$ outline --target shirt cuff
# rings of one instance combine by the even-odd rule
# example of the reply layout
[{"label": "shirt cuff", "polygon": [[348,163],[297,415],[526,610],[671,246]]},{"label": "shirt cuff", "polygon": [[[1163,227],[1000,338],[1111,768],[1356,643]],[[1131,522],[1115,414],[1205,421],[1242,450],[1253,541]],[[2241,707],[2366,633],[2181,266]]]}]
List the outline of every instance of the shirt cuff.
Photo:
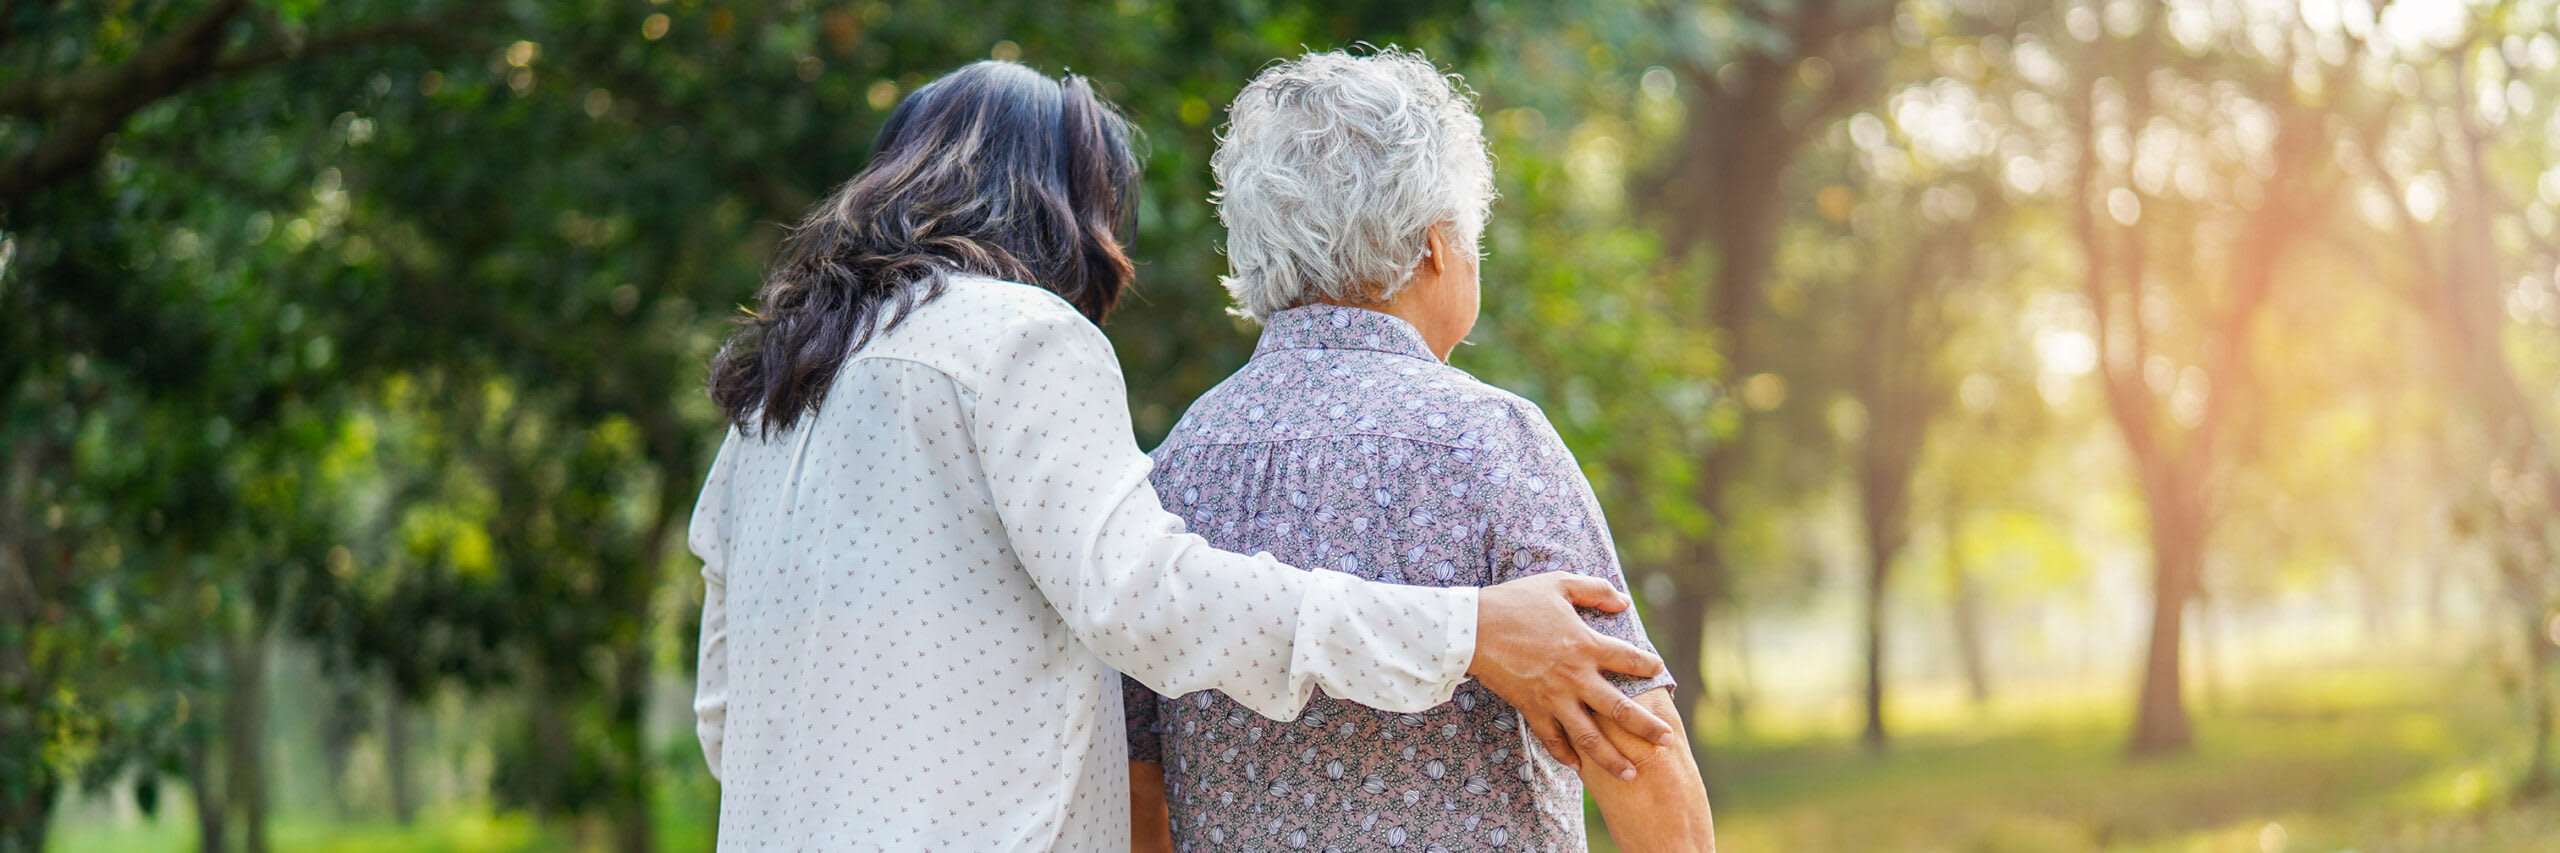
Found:
[{"label": "shirt cuff", "polygon": [[1329,569],[1304,573],[1308,586],[1300,607],[1301,624],[1291,650],[1293,703],[1256,711],[1279,721],[1294,719],[1314,686],[1334,697],[1394,713],[1418,713],[1450,700],[1472,664],[1475,648],[1478,593],[1473,588],[1434,588],[1370,582]]},{"label": "shirt cuff", "polygon": [[1473,587],[1459,587],[1448,590],[1452,593],[1448,598],[1449,651],[1445,655],[1441,681],[1449,685],[1437,698],[1437,702],[1445,702],[1451,699],[1458,684],[1466,680],[1477,650],[1480,597],[1480,589]]}]

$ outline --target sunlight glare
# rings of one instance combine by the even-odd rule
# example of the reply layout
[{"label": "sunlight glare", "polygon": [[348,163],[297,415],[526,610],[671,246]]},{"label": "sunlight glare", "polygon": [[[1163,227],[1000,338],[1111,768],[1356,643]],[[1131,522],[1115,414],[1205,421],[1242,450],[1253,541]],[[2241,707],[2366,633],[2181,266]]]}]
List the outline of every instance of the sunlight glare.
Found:
[{"label": "sunlight glare", "polygon": [[2270,822],[2263,826],[2258,834],[2259,849],[2264,853],[2284,853],[2289,843],[2288,832],[2280,823]]},{"label": "sunlight glare", "polygon": [[2040,364],[2048,371],[2070,376],[2084,375],[2095,369],[2097,362],[2097,349],[2094,341],[2087,333],[2074,329],[2047,328],[2037,331],[2034,340],[2034,348]]},{"label": "sunlight glare", "polygon": [[[1957,397],[1960,403],[1967,411],[1977,413],[1988,411],[1996,401],[1999,389],[1996,381],[1984,374],[1977,372],[1968,374],[1959,384]],[[2553,623],[2555,642],[2560,642],[2560,616],[2555,616]]]},{"label": "sunlight glare", "polygon": [[2004,171],[2004,175],[2009,184],[2019,192],[2026,195],[2035,195],[2043,188],[2045,177],[2042,163],[2034,158],[2024,155],[2010,157]]},{"label": "sunlight glare", "polygon": [[2434,222],[2445,200],[2442,175],[2429,173],[2412,180],[2406,190],[2405,201],[2412,215],[2421,222]]},{"label": "sunlight glare", "polygon": [[2303,0],[2297,5],[2303,25],[2316,33],[2330,33],[2341,30],[2347,10],[2341,8],[2340,0]]},{"label": "sunlight glare", "polygon": [[2173,38],[2182,46],[2190,50],[2202,50],[2209,44],[2217,28],[2211,7],[2200,0],[2173,0],[2168,9],[2166,20],[2167,27]]},{"label": "sunlight glare", "polygon": [[2139,221],[2141,214],[2140,200],[2132,190],[2122,187],[2117,187],[2108,192],[2105,204],[2110,217],[2120,225],[2130,227]]},{"label": "sunlight glare", "polygon": [[[2465,28],[2469,3],[2449,0],[2434,2],[2392,4],[2383,12],[2376,41],[2385,52],[2403,56],[2450,47],[2460,38]],[[2309,0],[2317,4],[2325,0]]]}]

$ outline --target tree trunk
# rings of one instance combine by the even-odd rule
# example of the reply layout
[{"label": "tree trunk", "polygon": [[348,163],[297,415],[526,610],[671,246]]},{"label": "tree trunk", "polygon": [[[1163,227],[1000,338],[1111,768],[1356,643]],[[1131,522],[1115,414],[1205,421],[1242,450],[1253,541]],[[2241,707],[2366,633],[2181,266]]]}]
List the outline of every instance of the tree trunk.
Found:
[{"label": "tree trunk", "polygon": [[1953,633],[1962,675],[1965,680],[1970,701],[1979,710],[1990,703],[1991,691],[1985,658],[1980,593],[1963,560],[1959,525],[1951,511],[1944,525],[1942,566],[1948,586]]},{"label": "tree trunk", "polygon": [[246,853],[266,853],[266,812],[264,747],[266,647],[265,631],[253,629],[245,643],[232,643],[226,656],[231,684],[222,736],[226,777],[225,805],[241,821],[241,849]]},{"label": "tree trunk", "polygon": [[2184,617],[2198,574],[2202,546],[2200,518],[2181,501],[2162,500],[2158,495],[2148,503],[2152,508],[2153,592],[2150,631],[2136,721],[2128,752],[2139,757],[2187,751],[2192,745],[2191,724],[2183,696],[2182,667]]},{"label": "tree trunk", "polygon": [[2200,578],[2189,605],[2196,625],[2199,678],[2199,703],[2209,713],[2218,713],[2228,699],[2227,680],[2231,663],[2226,633],[2227,624],[2225,603],[2203,586]]},{"label": "tree trunk", "polygon": [[2552,757],[2555,717],[2549,668],[2553,665],[2552,640],[2548,635],[2543,602],[2547,594],[2539,573],[2517,546],[2501,547],[2497,564],[2511,600],[2515,605],[2524,648],[2524,677],[2522,681],[2532,745],[2527,764],[2518,782],[2518,792],[2529,796],[2553,791]]},{"label": "tree trunk", "polygon": [[27,634],[42,619],[49,595],[32,560],[46,549],[31,509],[36,485],[56,456],[56,444],[41,437],[15,437],[7,452],[5,469],[0,469],[0,624],[11,625],[13,640],[0,647],[0,767],[12,768],[12,784],[0,785],[0,853],[43,853],[54,804],[61,782],[44,756],[44,737],[54,716],[46,711],[43,697],[53,695],[57,668],[35,658]]},{"label": "tree trunk", "polygon": [[222,785],[217,779],[214,768],[213,746],[210,733],[203,729],[199,729],[189,739],[186,760],[199,837],[198,853],[225,853],[229,848],[226,827],[225,798],[221,796]]},{"label": "tree trunk", "polygon": [[[1867,555],[1864,624],[1865,665],[1863,746],[1871,753],[1884,751],[1889,739],[1885,718],[1887,649],[1886,601],[1890,592],[1894,564],[1906,542],[1908,490],[1920,441],[1920,419],[1927,417],[1916,409],[1878,406],[1871,409],[1901,420],[1901,426],[1871,428],[1859,478]],[[1884,402],[1891,395],[1870,395],[1871,399]]]},{"label": "tree trunk", "polygon": [[[1917,373],[1883,372],[1871,375],[1860,396],[1877,419],[1866,431],[1856,473],[1867,558],[1864,610],[1865,651],[1864,726],[1861,742],[1870,753],[1880,753],[1889,742],[1885,719],[1887,626],[1886,614],[1895,563],[1907,540],[1910,484],[1925,437],[1930,413],[1917,392],[1924,381]],[[1915,357],[1900,351],[1904,337],[1889,331],[1878,334],[1874,361]]]},{"label": "tree trunk", "polygon": [[1709,698],[1705,668],[1706,631],[1711,598],[1690,581],[1680,581],[1665,614],[1667,618],[1659,649],[1668,672],[1677,682],[1676,690],[1684,698],[1676,704],[1684,729],[1692,734],[1693,743],[1697,743],[1699,709]]},{"label": "tree trunk", "polygon": [[1864,638],[1864,727],[1861,738],[1862,746],[1871,753],[1882,753],[1888,740],[1884,714],[1885,619],[1884,600],[1889,582],[1889,572],[1892,556],[1876,545],[1877,536],[1871,531],[1863,612]]},{"label": "tree trunk", "polygon": [[356,819],[359,805],[349,797],[348,775],[358,740],[367,727],[370,709],[362,680],[351,677],[332,677],[324,672],[329,696],[327,708],[322,717],[320,745],[326,769],[330,804],[335,820],[346,822]]},{"label": "tree trunk", "polygon": [[2555,717],[2550,674],[2552,664],[2551,643],[2544,634],[2542,621],[2535,614],[2523,620],[2525,638],[2528,647],[2526,688],[2529,692],[2529,724],[2532,730],[2532,746],[2528,763],[2518,785],[2519,793],[2530,795],[2545,794],[2554,788],[2552,763]]},{"label": "tree trunk", "polygon": [[[39,682],[24,643],[12,643],[10,648],[0,651],[0,766],[12,768],[16,777],[0,787],[0,853],[44,853],[53,806],[61,784],[43,755],[43,715],[38,711]],[[0,571],[16,571],[12,566],[0,566]],[[0,560],[9,560],[11,555],[0,552]],[[13,597],[14,593],[0,593],[0,598]]]},{"label": "tree trunk", "polygon": [[531,710],[535,754],[541,757],[540,765],[529,770],[533,778],[530,787],[534,807],[545,817],[560,817],[559,804],[567,797],[571,773],[578,759],[571,733],[570,708],[576,700],[564,688],[558,687],[548,667],[544,667],[542,676],[537,680],[538,688],[530,693],[536,705]]},{"label": "tree trunk", "polygon": [[46,849],[51,817],[50,806],[59,792],[59,785],[49,772],[39,768],[29,775],[24,790],[11,790],[14,801],[7,804],[5,813],[11,818],[0,832],[0,853],[43,853]]},{"label": "tree trunk", "polygon": [[1737,732],[1747,731],[1750,722],[1752,699],[1756,694],[1755,660],[1749,626],[1739,618],[1719,623],[1723,630],[1729,632],[1735,657],[1735,667],[1724,693],[1727,725]]},{"label": "tree trunk", "polygon": [[2547,794],[2552,788],[2552,692],[2550,640],[2542,637],[2542,625],[2534,625],[2538,620],[2528,620],[2523,636],[2528,649],[2524,687],[2530,694],[2526,704],[2533,719],[2526,723],[2534,729],[2534,752],[2524,765],[2524,779],[2515,782],[2518,794]]},{"label": "tree trunk", "polygon": [[382,727],[383,759],[391,806],[396,823],[406,826],[414,820],[416,809],[416,797],[411,777],[411,736],[407,702],[395,687],[385,690]]},{"label": "tree trunk", "polygon": [[627,853],[652,853],[655,849],[650,807],[649,763],[645,743],[645,702],[648,674],[648,657],[644,642],[636,637],[624,643],[619,652],[620,663],[613,700],[612,735],[624,767],[615,782],[611,806],[617,850]]}]

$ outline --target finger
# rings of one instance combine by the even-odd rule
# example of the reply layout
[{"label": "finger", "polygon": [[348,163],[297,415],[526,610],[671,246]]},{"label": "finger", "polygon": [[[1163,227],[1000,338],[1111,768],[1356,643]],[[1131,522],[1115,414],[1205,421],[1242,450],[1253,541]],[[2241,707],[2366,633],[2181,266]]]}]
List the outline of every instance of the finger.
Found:
[{"label": "finger", "polygon": [[1637,776],[1636,766],[1618,751],[1599,729],[1596,720],[1578,705],[1560,717],[1569,741],[1582,758],[1623,781],[1634,781]]},{"label": "finger", "polygon": [[1591,639],[1596,643],[1596,662],[1600,669],[1641,678],[1649,678],[1662,674],[1666,668],[1661,658],[1623,640],[1590,630]]},{"label": "finger", "polygon": [[1570,768],[1579,769],[1579,758],[1566,738],[1564,732],[1552,715],[1522,709],[1522,717],[1529,725],[1533,734],[1550,755],[1560,763]]},{"label": "finger", "polygon": [[1577,606],[1597,609],[1607,612],[1620,612],[1631,606],[1631,600],[1608,581],[1599,578],[1561,573],[1567,575],[1559,582],[1568,599]]},{"label": "finger", "polygon": [[1662,747],[1674,747],[1680,744],[1678,730],[1668,721],[1658,717],[1604,679],[1592,679],[1582,685],[1582,702],[1595,710],[1622,731]]}]

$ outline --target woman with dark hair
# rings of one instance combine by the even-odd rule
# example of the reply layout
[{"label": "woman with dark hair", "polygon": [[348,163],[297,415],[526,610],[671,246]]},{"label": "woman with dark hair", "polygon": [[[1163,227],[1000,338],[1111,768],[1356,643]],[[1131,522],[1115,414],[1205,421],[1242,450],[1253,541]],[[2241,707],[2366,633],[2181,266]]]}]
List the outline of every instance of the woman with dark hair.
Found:
[{"label": "woman with dark hair", "polygon": [[1211,549],[1162,508],[1131,435],[1118,361],[1098,327],[1133,275],[1122,247],[1136,167],[1126,123],[1077,76],[1058,80],[1010,63],[978,62],[916,90],[891,113],[869,166],[816,207],[791,238],[742,327],[714,361],[709,391],[731,422],[689,529],[706,580],[696,712],[706,759],[722,784],[721,847],[1125,850],[1130,803],[1116,669],[1169,696],[1213,688],[1261,715],[1292,720],[1320,686],[1326,695],[1400,712],[1444,703],[1469,675],[1519,708],[1550,749],[1632,777],[1633,767],[1596,729],[1595,712],[1646,738],[1670,738],[1670,726],[1625,698],[1600,670],[1648,676],[1662,669],[1650,654],[1586,628],[1573,606],[1622,611],[1628,602],[1605,581],[1553,573],[1478,590],[1393,586]]}]

